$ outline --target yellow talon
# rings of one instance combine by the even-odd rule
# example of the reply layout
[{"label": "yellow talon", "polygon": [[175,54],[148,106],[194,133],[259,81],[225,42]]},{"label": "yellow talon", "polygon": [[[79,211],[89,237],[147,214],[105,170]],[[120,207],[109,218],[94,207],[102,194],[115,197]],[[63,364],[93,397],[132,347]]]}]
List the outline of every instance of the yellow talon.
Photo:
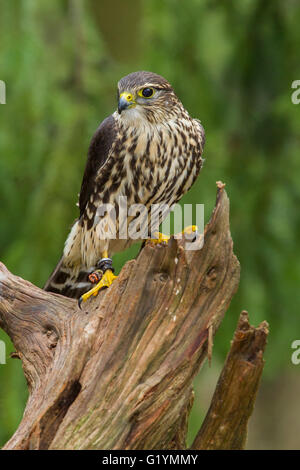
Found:
[{"label": "yellow talon", "polygon": [[87,301],[90,297],[95,296],[97,296],[99,291],[103,288],[105,287],[109,287],[112,283],[112,282],[118,277],[114,275],[112,270],[108,269],[107,269],[103,275],[100,281],[91,289],[80,297],[79,302],[79,308],[81,304],[81,303]]},{"label": "yellow talon", "polygon": [[149,243],[160,244],[168,244],[170,237],[160,232],[155,232],[154,235],[157,238],[155,238],[148,240]]},{"label": "yellow talon", "polygon": [[[154,235],[156,238],[151,239],[147,240],[147,243],[162,244],[168,244],[170,237],[160,232],[155,232]],[[192,226],[187,226],[183,231],[176,234],[174,238],[182,238],[182,235],[192,235],[190,234],[195,233],[198,231],[198,227],[195,225],[190,225]]]},{"label": "yellow talon", "polygon": [[193,232],[197,232],[198,231],[198,227],[195,225],[190,225],[192,226],[188,226],[181,232],[184,236],[185,234],[189,235],[193,233]]}]

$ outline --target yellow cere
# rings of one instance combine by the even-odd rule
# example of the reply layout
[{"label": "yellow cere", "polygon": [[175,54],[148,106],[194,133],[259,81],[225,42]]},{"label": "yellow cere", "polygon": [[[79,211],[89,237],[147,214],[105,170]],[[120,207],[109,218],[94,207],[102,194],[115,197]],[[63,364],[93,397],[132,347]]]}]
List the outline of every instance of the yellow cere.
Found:
[{"label": "yellow cere", "polygon": [[127,92],[124,92],[120,94],[120,97],[124,97],[128,102],[133,101],[133,96],[132,94]]}]

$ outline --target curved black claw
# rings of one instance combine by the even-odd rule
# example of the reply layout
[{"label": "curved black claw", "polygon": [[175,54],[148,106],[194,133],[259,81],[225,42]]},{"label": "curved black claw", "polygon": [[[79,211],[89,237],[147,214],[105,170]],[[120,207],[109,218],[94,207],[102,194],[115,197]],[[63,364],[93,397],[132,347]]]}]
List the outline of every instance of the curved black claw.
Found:
[{"label": "curved black claw", "polygon": [[190,239],[188,239],[189,242],[194,243],[199,237],[199,232],[200,231],[196,230],[192,232],[193,237]]},{"label": "curved black claw", "polygon": [[82,295],[78,300],[78,306],[81,310],[82,309],[81,306],[81,305],[83,301]]},{"label": "curved black claw", "polygon": [[187,242],[189,243],[193,243],[198,239],[200,234],[199,233],[198,226],[196,229],[191,231],[192,232],[183,232],[184,237]]}]

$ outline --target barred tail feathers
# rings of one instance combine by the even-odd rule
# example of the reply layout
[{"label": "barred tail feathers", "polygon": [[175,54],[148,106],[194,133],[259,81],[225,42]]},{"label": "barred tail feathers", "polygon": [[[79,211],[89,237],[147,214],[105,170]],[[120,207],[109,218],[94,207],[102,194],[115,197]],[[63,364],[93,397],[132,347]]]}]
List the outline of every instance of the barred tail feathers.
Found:
[{"label": "barred tail feathers", "polygon": [[43,290],[47,291],[57,293],[65,296],[70,298],[79,299],[81,295],[87,291],[91,288],[91,283],[88,278],[88,276],[91,272],[95,271],[95,266],[88,269],[73,269],[70,267],[65,265],[62,257],[55,269],[46,283]]}]

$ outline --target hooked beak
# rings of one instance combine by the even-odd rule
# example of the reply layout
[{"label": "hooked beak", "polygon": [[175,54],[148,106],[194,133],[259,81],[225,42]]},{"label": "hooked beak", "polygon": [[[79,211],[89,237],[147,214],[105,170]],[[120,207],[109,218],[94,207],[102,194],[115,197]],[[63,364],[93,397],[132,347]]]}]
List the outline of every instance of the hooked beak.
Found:
[{"label": "hooked beak", "polygon": [[131,107],[135,106],[136,102],[134,101],[132,93],[124,92],[120,94],[118,105],[118,111],[120,115],[122,111]]}]

